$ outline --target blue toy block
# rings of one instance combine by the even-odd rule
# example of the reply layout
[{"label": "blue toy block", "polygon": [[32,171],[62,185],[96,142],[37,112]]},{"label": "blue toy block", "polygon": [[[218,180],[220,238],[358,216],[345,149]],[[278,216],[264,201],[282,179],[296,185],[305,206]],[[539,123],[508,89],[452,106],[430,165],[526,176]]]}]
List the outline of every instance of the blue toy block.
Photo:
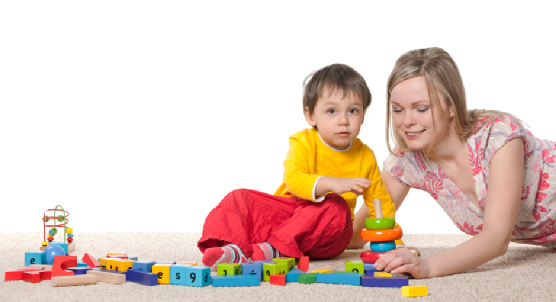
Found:
[{"label": "blue toy block", "polygon": [[361,279],[364,274],[358,274],[354,273],[348,274],[344,274],[316,273],[316,279],[317,283],[324,283],[343,284],[361,286]]},{"label": "blue toy block", "polygon": [[126,273],[125,271],[126,277],[126,281],[138,283],[148,286],[154,286],[158,285],[158,275],[147,272],[139,271],[132,269],[128,269]]},{"label": "blue toy block", "polygon": [[187,279],[188,279],[187,274],[187,269],[186,271],[187,266],[176,265],[170,267],[170,284],[177,285],[186,285]]},{"label": "blue toy block", "polygon": [[375,264],[371,264],[365,263],[364,266],[364,270],[369,270],[374,269],[373,265]]},{"label": "blue toy block", "polygon": [[136,271],[148,272],[148,273],[152,272],[152,266],[156,264],[156,262],[154,261],[134,261],[132,265],[132,269]]},{"label": "blue toy block", "polygon": [[57,245],[63,248],[64,250],[64,252],[67,256],[69,254],[68,249],[68,243],[66,242],[50,242],[49,245]]},{"label": "blue toy block", "polygon": [[361,285],[365,287],[399,287],[408,286],[408,277],[362,277]]},{"label": "blue toy block", "polygon": [[275,262],[277,261],[267,260],[262,260],[258,261],[253,261],[253,263],[260,263],[262,265],[265,263],[270,263]]},{"label": "blue toy block", "polygon": [[83,262],[83,260],[78,259],[77,262],[77,267],[89,267],[87,263]]},{"label": "blue toy block", "polygon": [[128,257],[128,260],[131,260],[138,261],[138,257]]},{"label": "blue toy block", "polygon": [[367,270],[365,270],[365,276],[373,277],[375,272],[383,272],[383,270],[371,269]]},{"label": "blue toy block", "polygon": [[156,264],[176,264],[176,261],[156,261]]},{"label": "blue toy block", "polygon": [[370,242],[370,249],[374,252],[386,252],[395,249],[396,245],[395,241],[377,241],[373,242]]},{"label": "blue toy block", "polygon": [[187,281],[185,285],[190,286],[198,287],[202,287],[210,285],[211,283],[210,267],[202,266],[190,266],[186,268],[186,279]]},{"label": "blue toy block", "polygon": [[85,267],[73,267],[67,268],[67,270],[73,271],[75,276],[76,275],[87,274],[87,271],[92,269],[91,268],[87,266]]},{"label": "blue toy block", "polygon": [[262,281],[262,272],[263,264],[259,263],[242,263],[241,266],[241,270],[243,275],[257,275]]},{"label": "blue toy block", "polygon": [[36,264],[45,264],[45,252],[43,251],[29,251],[25,252],[25,266],[28,266]]},{"label": "blue toy block", "polygon": [[227,276],[212,276],[212,287],[230,287],[237,286],[241,287],[246,286],[259,286],[261,282],[259,276],[249,275],[231,275]]},{"label": "blue toy block", "polygon": [[286,273],[286,282],[298,282],[299,275],[301,274],[305,274],[306,273],[296,268],[295,268],[290,271],[291,272]]}]

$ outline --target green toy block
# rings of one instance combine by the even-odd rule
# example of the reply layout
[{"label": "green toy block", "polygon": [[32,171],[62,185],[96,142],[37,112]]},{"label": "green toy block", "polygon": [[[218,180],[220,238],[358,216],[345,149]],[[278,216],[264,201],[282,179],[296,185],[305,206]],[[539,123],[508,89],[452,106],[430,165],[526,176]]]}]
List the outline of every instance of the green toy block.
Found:
[{"label": "green toy block", "polygon": [[287,257],[281,257],[272,259],[274,261],[280,263],[284,263],[286,264],[288,269],[286,272],[287,273],[295,268],[295,258]]},{"label": "green toy block", "polygon": [[317,273],[308,273],[304,274],[300,274],[299,277],[298,282],[303,284],[316,283],[317,281]]},{"label": "green toy block", "polygon": [[349,272],[353,272],[361,274],[365,273],[364,272],[364,263],[361,261],[346,261],[346,271]]},{"label": "green toy block", "polygon": [[223,276],[240,275],[241,273],[241,264],[237,263],[220,263],[222,264],[218,264],[217,273],[218,276]]},{"label": "green toy block", "polygon": [[264,263],[263,266],[263,281],[269,282],[270,280],[270,275],[286,273],[288,268],[286,264],[284,263],[272,262],[270,263]]}]

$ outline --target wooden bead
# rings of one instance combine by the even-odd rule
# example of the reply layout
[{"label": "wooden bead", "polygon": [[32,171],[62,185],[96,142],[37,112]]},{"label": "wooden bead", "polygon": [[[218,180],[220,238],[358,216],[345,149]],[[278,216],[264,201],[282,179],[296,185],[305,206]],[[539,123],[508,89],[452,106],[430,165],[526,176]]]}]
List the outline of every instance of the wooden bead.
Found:
[{"label": "wooden bead", "polygon": [[362,240],[367,241],[388,241],[397,240],[401,238],[402,238],[403,233],[401,228],[392,228],[394,229],[372,230],[363,230],[360,232],[360,236]]}]

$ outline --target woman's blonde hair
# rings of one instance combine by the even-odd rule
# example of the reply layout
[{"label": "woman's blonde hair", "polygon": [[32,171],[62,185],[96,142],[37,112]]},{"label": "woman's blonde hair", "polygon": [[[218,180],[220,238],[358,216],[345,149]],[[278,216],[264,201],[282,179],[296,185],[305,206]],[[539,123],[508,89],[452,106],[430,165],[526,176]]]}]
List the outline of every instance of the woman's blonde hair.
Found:
[{"label": "woman's blonde hair", "polygon": [[[387,82],[387,106],[386,129],[386,140],[389,151],[395,155],[390,146],[389,135],[391,133],[395,144],[397,148],[403,151],[411,151],[403,139],[398,132],[393,130],[391,124],[391,92],[396,85],[403,81],[414,77],[423,76],[425,80],[430,100],[433,104],[431,111],[433,114],[433,108],[441,108],[440,101],[438,97],[439,92],[445,99],[447,105],[452,107],[454,115],[454,122],[450,128],[459,137],[463,139],[469,137],[473,132],[480,117],[487,115],[492,115],[505,114],[504,112],[484,109],[467,110],[466,97],[464,86],[459,70],[455,62],[449,54],[443,49],[436,47],[431,48],[412,50],[405,53],[397,60]],[[446,124],[449,124],[448,117],[444,116]],[[436,124],[433,118],[433,127]]]}]

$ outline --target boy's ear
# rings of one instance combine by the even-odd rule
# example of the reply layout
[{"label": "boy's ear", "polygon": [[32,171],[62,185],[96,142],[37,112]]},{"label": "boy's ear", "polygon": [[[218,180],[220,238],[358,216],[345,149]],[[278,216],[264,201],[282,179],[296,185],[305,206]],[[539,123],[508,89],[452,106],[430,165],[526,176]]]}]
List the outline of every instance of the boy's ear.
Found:
[{"label": "boy's ear", "polygon": [[309,112],[309,108],[307,106],[305,109],[305,117],[307,122],[308,122],[310,126],[316,126],[316,123],[314,119],[314,114],[310,114]]}]

